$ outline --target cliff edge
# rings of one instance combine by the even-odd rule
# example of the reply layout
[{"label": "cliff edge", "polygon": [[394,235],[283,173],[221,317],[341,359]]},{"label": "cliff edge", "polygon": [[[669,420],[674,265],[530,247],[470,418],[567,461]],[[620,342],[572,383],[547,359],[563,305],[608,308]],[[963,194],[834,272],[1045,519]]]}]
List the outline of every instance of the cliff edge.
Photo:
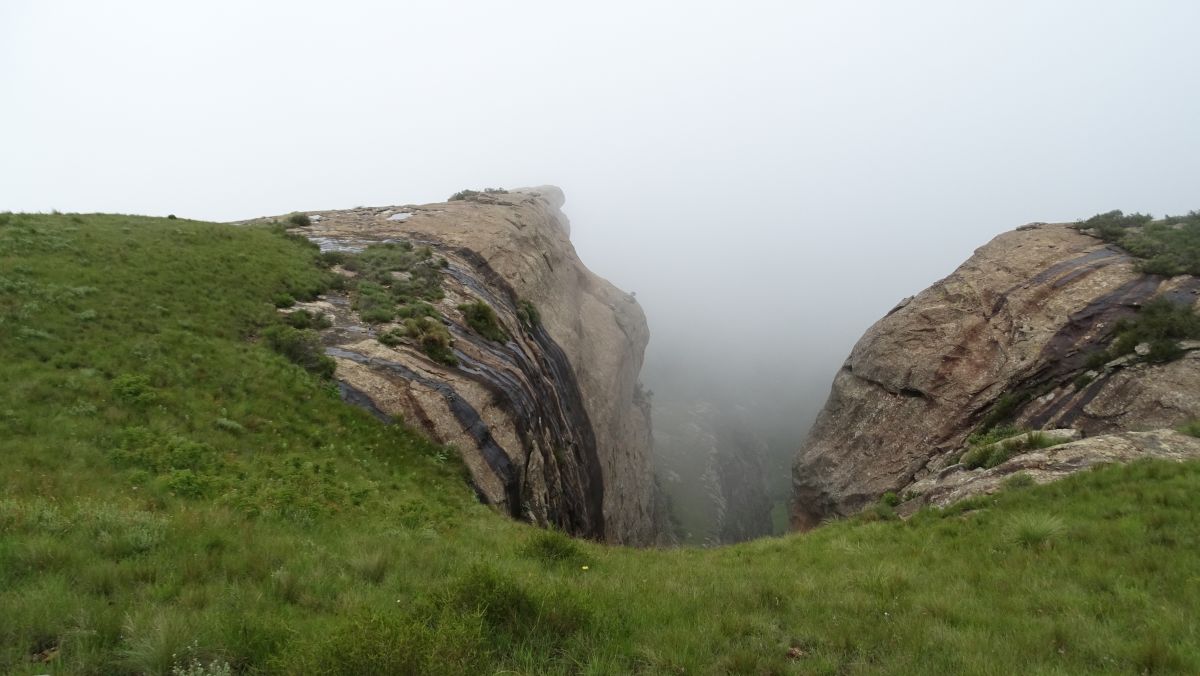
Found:
[{"label": "cliff edge", "polygon": [[[378,292],[397,299],[433,284],[441,285],[428,301],[402,306],[398,314],[365,312],[364,285],[298,307],[333,318],[323,337],[345,397],[387,419],[395,417],[458,449],[482,500],[516,517],[583,536],[621,544],[651,544],[656,536],[649,405],[640,396],[638,378],[649,334],[644,315],[634,299],[587,269],[572,247],[560,189],[545,186],[511,191],[463,192],[447,203],[307,212],[308,224],[291,229],[331,252],[361,253],[369,249],[400,261],[411,252],[420,259],[412,270],[388,272],[398,282]],[[350,280],[365,272],[339,267]],[[402,246],[401,253],[378,248]]]}]

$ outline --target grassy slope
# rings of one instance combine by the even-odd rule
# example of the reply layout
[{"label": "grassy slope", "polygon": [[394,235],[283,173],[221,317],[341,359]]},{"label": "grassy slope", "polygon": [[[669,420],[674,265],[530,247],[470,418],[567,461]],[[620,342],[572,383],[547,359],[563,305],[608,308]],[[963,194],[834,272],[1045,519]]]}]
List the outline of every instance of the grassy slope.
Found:
[{"label": "grassy slope", "polygon": [[577,673],[1200,673],[1200,466],[1147,464],[1101,470],[1046,487],[1016,489],[945,512],[924,512],[908,522],[855,520],[794,536],[711,550],[635,551],[576,542],[508,521],[476,503],[445,451],[339,403],[330,388],[253,339],[275,316],[270,300],[282,292],[305,293],[322,283],[312,250],[268,230],[120,216],[0,216],[0,596],[0,673],[161,673],[190,660],[228,662],[235,672],[326,673]]}]

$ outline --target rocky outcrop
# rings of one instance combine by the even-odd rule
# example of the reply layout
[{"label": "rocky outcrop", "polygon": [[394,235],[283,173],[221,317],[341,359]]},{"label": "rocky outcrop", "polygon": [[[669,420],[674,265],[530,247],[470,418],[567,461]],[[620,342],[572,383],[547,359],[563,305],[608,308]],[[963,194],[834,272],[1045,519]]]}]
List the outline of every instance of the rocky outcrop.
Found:
[{"label": "rocky outcrop", "polygon": [[1034,483],[1041,484],[1057,480],[1079,471],[1103,464],[1132,462],[1141,459],[1154,459],[1175,461],[1200,460],[1200,440],[1171,430],[1157,430],[1146,432],[1128,432],[1089,438],[1018,455],[990,469],[968,469],[961,465],[955,465],[903,488],[902,495],[907,499],[896,510],[903,515],[910,514],[923,506],[943,507],[972,496],[991,494],[1001,489],[1009,478],[1018,474],[1027,475]]},{"label": "rocky outcrop", "polygon": [[710,545],[743,541],[771,534],[771,504],[766,487],[766,444],[756,436],[739,411],[706,401],[665,400],[661,396],[655,399],[654,416],[656,422],[655,465],[681,531],[680,538],[688,543]]},{"label": "rocky outcrop", "polygon": [[897,491],[946,467],[981,420],[1000,406],[1020,426],[1032,428],[1073,427],[1088,435],[1177,425],[1200,415],[1200,352],[1166,364],[1117,362],[1093,373],[1094,379],[1087,383],[1085,360],[1106,345],[1118,320],[1133,315],[1142,303],[1162,294],[1179,303],[1195,304],[1200,281],[1190,276],[1167,278],[1139,273],[1128,253],[1064,224],[1033,224],[998,236],[949,276],[899,305],[867,331],[835,377],[830,396],[793,464],[793,526],[809,528],[827,517],[853,513],[887,491]]},{"label": "rocky outcrop", "polygon": [[[614,543],[647,544],[654,541],[655,527],[649,405],[638,397],[638,376],[649,334],[643,313],[633,298],[587,270],[569,241],[569,223],[560,210],[564,195],[555,187],[540,188],[480,193],[449,203],[310,212],[311,225],[294,229],[327,250],[360,251],[370,244],[401,240],[431,247],[437,259],[446,259],[441,279],[445,297],[434,304],[453,340],[453,359],[434,361],[413,341],[378,341],[393,324],[369,324],[352,308],[351,294],[332,292],[313,307],[334,317],[334,326],[324,332],[328,353],[338,361],[336,376],[347,398],[387,418],[400,418],[437,440],[459,449],[480,498],[517,518]],[[494,310],[506,340],[489,340],[470,328],[460,305],[481,301]]]}]

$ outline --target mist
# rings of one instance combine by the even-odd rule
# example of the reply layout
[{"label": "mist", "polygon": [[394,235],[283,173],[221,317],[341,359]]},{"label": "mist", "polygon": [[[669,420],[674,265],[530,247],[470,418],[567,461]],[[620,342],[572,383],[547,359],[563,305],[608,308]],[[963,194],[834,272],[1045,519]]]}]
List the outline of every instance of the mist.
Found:
[{"label": "mist", "polygon": [[741,410],[768,441],[771,491],[786,491],[786,449],[797,447],[857,336],[898,301],[942,277],[996,234],[1031,221],[1068,221],[1116,208],[1162,214],[1198,209],[1200,89],[1200,6],[1192,2],[817,2],[573,3],[37,2],[17,0],[0,5],[0,210],[154,213],[224,221],[292,211],[440,201],[458,189],[552,183],[564,188],[578,254],[594,271],[637,295],[652,328],[644,379],[659,399],[700,398]]}]

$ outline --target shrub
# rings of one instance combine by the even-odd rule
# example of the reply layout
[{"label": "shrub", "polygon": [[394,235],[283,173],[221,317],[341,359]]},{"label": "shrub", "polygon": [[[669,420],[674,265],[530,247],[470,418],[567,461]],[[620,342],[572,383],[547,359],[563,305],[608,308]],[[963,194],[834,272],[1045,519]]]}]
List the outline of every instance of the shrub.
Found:
[{"label": "shrub", "polygon": [[1106,241],[1116,244],[1141,260],[1138,267],[1142,273],[1169,276],[1185,274],[1200,274],[1200,212],[1193,211],[1184,216],[1168,216],[1156,221],[1146,214],[1125,214],[1119,210],[1100,214],[1076,224],[1077,229],[1085,230]]},{"label": "shrub", "polygon": [[333,325],[328,316],[322,313],[317,313],[306,310],[299,310],[285,315],[284,320],[289,326],[299,329],[325,329]]},{"label": "shrub", "polygon": [[460,201],[473,199],[481,194],[503,194],[509,192],[502,188],[486,188],[481,191],[466,189],[457,192],[450,196],[449,201]]},{"label": "shrub", "polygon": [[541,324],[540,314],[536,307],[529,301],[522,299],[517,303],[517,316],[520,322],[527,328],[532,328]]},{"label": "shrub", "polygon": [[1114,210],[1109,212],[1098,214],[1082,221],[1077,222],[1075,227],[1082,230],[1091,230],[1098,236],[1106,241],[1115,242],[1125,235],[1128,229],[1144,225],[1152,220],[1152,216],[1146,214],[1134,213],[1126,215],[1120,210]]},{"label": "shrub", "polygon": [[291,294],[284,292],[280,292],[273,297],[272,301],[276,308],[282,309],[291,307],[296,304],[296,299]]},{"label": "shrub", "polygon": [[489,305],[482,301],[475,302],[459,305],[458,308],[463,314],[467,324],[477,333],[490,340],[498,342],[505,342],[509,338],[500,326],[494,310]]},{"label": "shrub", "polygon": [[880,499],[881,503],[890,507],[894,507],[900,504],[901,502],[900,496],[894,492],[888,491],[883,494]]},{"label": "shrub", "polygon": [[123,374],[116,377],[113,382],[112,389],[115,396],[122,401],[133,404],[142,405],[154,403],[156,396],[148,377],[140,374]]},{"label": "shrub", "polygon": [[337,366],[334,360],[326,356],[318,334],[311,330],[300,330],[284,325],[274,325],[264,330],[263,337],[272,349],[308,371],[325,378],[331,378]]},{"label": "shrub", "polygon": [[406,339],[413,339],[420,347],[425,354],[434,360],[448,366],[457,366],[458,360],[452,351],[453,340],[447,328],[436,317],[424,317],[406,318],[402,327],[397,327],[380,334],[377,338],[382,344],[392,347],[399,345]]},{"label": "shrub", "polygon": [[311,219],[307,214],[301,213],[294,213],[289,216],[287,220],[292,225],[296,227],[307,227],[311,225]]}]

